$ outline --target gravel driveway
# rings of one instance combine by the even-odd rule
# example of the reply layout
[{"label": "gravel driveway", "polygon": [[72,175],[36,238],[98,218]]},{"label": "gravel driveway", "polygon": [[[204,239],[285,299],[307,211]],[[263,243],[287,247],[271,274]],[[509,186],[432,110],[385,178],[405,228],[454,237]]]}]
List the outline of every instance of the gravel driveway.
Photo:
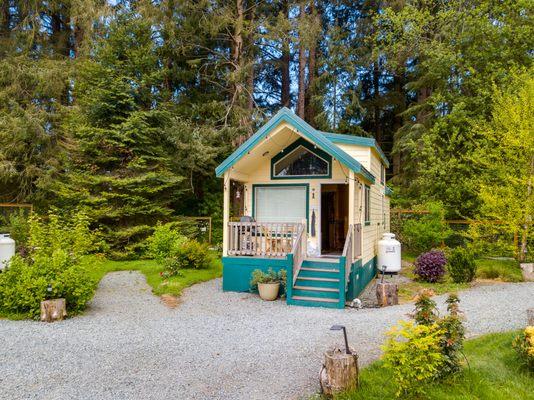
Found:
[{"label": "gravel driveway", "polygon": [[[114,399],[185,399],[273,399],[278,400],[302,398],[318,390],[318,375],[324,349],[342,342],[340,333],[328,331],[332,323],[347,325],[350,343],[358,350],[363,365],[377,358],[384,331],[412,309],[412,304],[383,309],[339,310],[287,306],[284,302],[262,302],[252,294],[222,293],[220,279],[194,286],[184,293],[181,304],[175,309],[166,308],[150,291],[143,276],[136,272],[118,272],[109,274],[101,281],[99,289],[88,311],[83,316],[52,324],[24,321],[0,320],[0,399]],[[534,283],[488,285],[461,293],[461,307],[466,313],[469,336],[519,328],[526,324],[526,309],[534,306]],[[443,297],[438,297],[438,302],[443,303]]]}]

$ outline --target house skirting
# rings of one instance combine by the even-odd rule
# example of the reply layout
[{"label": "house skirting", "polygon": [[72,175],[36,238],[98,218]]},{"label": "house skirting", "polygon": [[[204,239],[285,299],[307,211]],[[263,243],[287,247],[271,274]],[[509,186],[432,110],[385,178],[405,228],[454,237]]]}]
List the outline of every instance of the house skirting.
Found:
[{"label": "house skirting", "polygon": [[348,289],[346,293],[346,301],[352,301],[353,299],[358,297],[376,275],[376,261],[378,260],[374,257],[362,265],[362,259],[356,260],[356,262],[352,264],[351,271],[349,277]]},{"label": "house skirting", "polygon": [[250,291],[250,281],[254,270],[259,269],[266,272],[271,268],[277,272],[284,268],[288,272],[290,266],[287,258],[272,258],[250,257],[222,257],[223,269],[223,290],[228,291],[245,292]]}]

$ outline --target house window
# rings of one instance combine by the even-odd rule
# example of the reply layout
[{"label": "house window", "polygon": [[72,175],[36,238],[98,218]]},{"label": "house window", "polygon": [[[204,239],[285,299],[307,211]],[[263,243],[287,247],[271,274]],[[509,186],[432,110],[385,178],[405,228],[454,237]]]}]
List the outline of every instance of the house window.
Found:
[{"label": "house window", "polygon": [[370,225],[371,219],[370,200],[370,187],[366,185],[365,188],[364,192],[365,200],[364,198],[365,204],[365,225]]},{"label": "house window", "polygon": [[380,180],[381,184],[384,184],[385,182],[385,168],[382,164],[381,166],[381,176]]},{"label": "house window", "polygon": [[254,217],[259,222],[294,222],[298,223],[307,218],[307,206],[308,202],[307,193],[307,186],[303,185],[293,186],[256,186],[254,189]]},{"label": "house window", "polygon": [[301,138],[288,146],[271,159],[271,174],[273,179],[278,179],[311,178],[327,178],[331,177],[331,163],[332,157],[318,147],[302,138]]}]

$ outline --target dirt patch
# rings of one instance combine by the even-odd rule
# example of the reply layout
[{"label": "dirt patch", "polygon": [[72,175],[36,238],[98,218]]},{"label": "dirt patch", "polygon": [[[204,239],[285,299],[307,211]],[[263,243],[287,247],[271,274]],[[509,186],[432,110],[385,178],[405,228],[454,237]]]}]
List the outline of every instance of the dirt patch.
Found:
[{"label": "dirt patch", "polygon": [[170,308],[174,308],[178,306],[180,303],[180,299],[177,297],[168,294],[164,294],[159,297],[164,305]]}]

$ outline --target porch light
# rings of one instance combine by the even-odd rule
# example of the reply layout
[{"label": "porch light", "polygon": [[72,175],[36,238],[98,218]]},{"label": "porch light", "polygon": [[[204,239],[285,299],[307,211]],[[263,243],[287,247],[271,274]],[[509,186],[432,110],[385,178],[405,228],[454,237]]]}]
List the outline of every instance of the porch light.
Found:
[{"label": "porch light", "polygon": [[342,330],[344,335],[345,346],[345,350],[346,354],[352,354],[349,348],[348,343],[347,335],[345,326],[339,325],[334,325],[329,329],[333,331],[338,331]]}]

